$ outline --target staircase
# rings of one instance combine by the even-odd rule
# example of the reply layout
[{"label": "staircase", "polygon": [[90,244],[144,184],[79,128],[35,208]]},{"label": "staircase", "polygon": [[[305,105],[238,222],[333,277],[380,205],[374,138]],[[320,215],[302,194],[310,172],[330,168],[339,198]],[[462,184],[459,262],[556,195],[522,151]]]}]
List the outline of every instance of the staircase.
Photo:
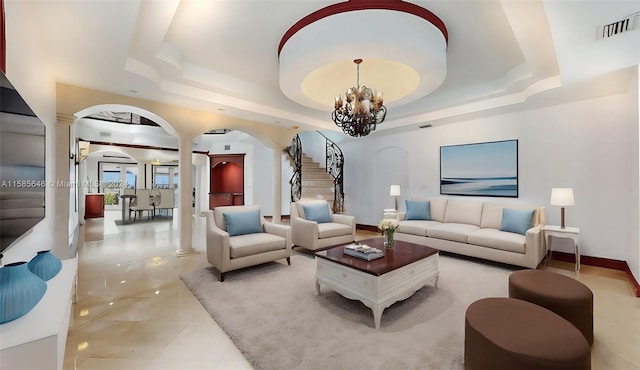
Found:
[{"label": "staircase", "polygon": [[319,163],[315,162],[309,157],[302,152],[302,143],[298,134],[292,140],[291,146],[287,147],[285,150],[294,172],[289,182],[291,186],[291,200],[294,201],[302,199],[323,199],[329,202],[334,213],[344,213],[344,201],[343,170],[344,158],[341,150],[334,142],[318,131],[318,133],[325,138],[326,168],[320,167]]},{"label": "staircase", "polygon": [[326,172],[324,168],[320,167],[319,163],[315,162],[303,153],[302,156],[302,190],[301,199],[305,200],[310,199],[322,199],[327,200],[329,204],[333,204],[334,198],[334,180],[332,176]]}]

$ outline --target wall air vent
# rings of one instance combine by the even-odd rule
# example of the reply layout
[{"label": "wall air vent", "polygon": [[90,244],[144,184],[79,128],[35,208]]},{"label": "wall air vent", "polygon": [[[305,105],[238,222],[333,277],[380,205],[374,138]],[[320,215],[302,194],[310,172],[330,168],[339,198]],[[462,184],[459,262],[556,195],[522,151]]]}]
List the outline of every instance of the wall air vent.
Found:
[{"label": "wall air vent", "polygon": [[101,132],[98,134],[102,137],[111,137],[111,133],[107,132]]},{"label": "wall air vent", "polygon": [[418,127],[422,129],[423,128],[428,128],[432,127],[432,124],[426,124],[418,126]]},{"label": "wall air vent", "polygon": [[640,12],[636,12],[622,19],[609,24],[603,25],[598,27],[597,32],[597,39],[606,39],[625,32],[631,31],[636,29],[640,29]]}]

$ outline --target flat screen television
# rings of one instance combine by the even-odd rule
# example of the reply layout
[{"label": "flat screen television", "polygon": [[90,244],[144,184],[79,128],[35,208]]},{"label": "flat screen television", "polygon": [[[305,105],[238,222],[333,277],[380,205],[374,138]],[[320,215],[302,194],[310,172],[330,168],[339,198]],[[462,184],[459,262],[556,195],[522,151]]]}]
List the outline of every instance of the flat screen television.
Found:
[{"label": "flat screen television", "polygon": [[7,249],[30,230],[45,217],[45,125],[34,113],[28,105],[8,80],[4,73],[0,72],[0,254]]}]

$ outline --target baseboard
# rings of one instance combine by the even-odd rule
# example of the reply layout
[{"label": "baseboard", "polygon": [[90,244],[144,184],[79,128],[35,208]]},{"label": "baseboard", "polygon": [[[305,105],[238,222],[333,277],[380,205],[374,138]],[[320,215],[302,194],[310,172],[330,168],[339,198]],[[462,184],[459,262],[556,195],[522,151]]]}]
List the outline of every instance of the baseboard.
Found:
[{"label": "baseboard", "polygon": [[[290,219],[290,215],[281,215],[281,220],[285,220]],[[263,215],[263,217],[270,219],[274,218],[273,217],[272,215]]]},{"label": "baseboard", "polygon": [[379,232],[379,229],[375,226],[370,225],[356,224],[356,229],[359,230],[375,232]]},{"label": "baseboard", "polygon": [[[586,256],[582,255],[580,259],[581,264],[623,271],[626,273],[629,280],[636,290],[636,297],[640,297],[640,283],[635,278],[626,261],[616,260],[598,257]],[[551,259],[566,262],[575,263],[575,254],[557,251],[553,251]]]}]

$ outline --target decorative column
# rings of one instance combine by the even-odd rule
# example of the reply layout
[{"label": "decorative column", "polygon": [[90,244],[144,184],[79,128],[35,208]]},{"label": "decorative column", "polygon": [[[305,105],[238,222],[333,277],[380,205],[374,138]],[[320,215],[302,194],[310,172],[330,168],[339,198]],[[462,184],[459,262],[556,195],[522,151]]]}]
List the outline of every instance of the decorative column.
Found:
[{"label": "decorative column", "polygon": [[192,207],[192,136],[185,134],[179,134],[179,197],[178,218],[179,240],[179,247],[176,252],[178,257],[199,253],[192,247],[192,224],[193,220]]},{"label": "decorative column", "polygon": [[281,223],[281,217],[282,209],[281,211],[282,187],[282,151],[285,149],[283,148],[276,146],[272,147],[273,153],[273,163],[274,165],[273,170],[272,181],[273,203],[273,222],[277,224]]},{"label": "decorative column", "polygon": [[146,180],[145,163],[149,163],[142,160],[140,160],[136,158],[137,163],[138,177],[135,185],[136,189],[146,189]]},{"label": "decorative column", "polygon": [[[46,145],[48,146],[53,140],[52,151],[47,149],[47,155],[53,153],[53,173],[51,173],[53,181],[49,181],[49,187],[53,189],[52,193],[48,188],[45,195],[46,207],[45,212],[49,213],[49,207],[53,209],[52,220],[52,232],[49,246],[43,246],[39,249],[50,249],[53,254],[60,259],[67,259],[75,256],[70,256],[69,233],[69,220],[70,216],[69,207],[70,192],[69,187],[65,185],[71,181],[69,174],[70,159],[69,158],[69,131],[72,121],[58,117],[58,121],[53,125],[47,125]],[[51,162],[47,162],[48,167]]]}]

